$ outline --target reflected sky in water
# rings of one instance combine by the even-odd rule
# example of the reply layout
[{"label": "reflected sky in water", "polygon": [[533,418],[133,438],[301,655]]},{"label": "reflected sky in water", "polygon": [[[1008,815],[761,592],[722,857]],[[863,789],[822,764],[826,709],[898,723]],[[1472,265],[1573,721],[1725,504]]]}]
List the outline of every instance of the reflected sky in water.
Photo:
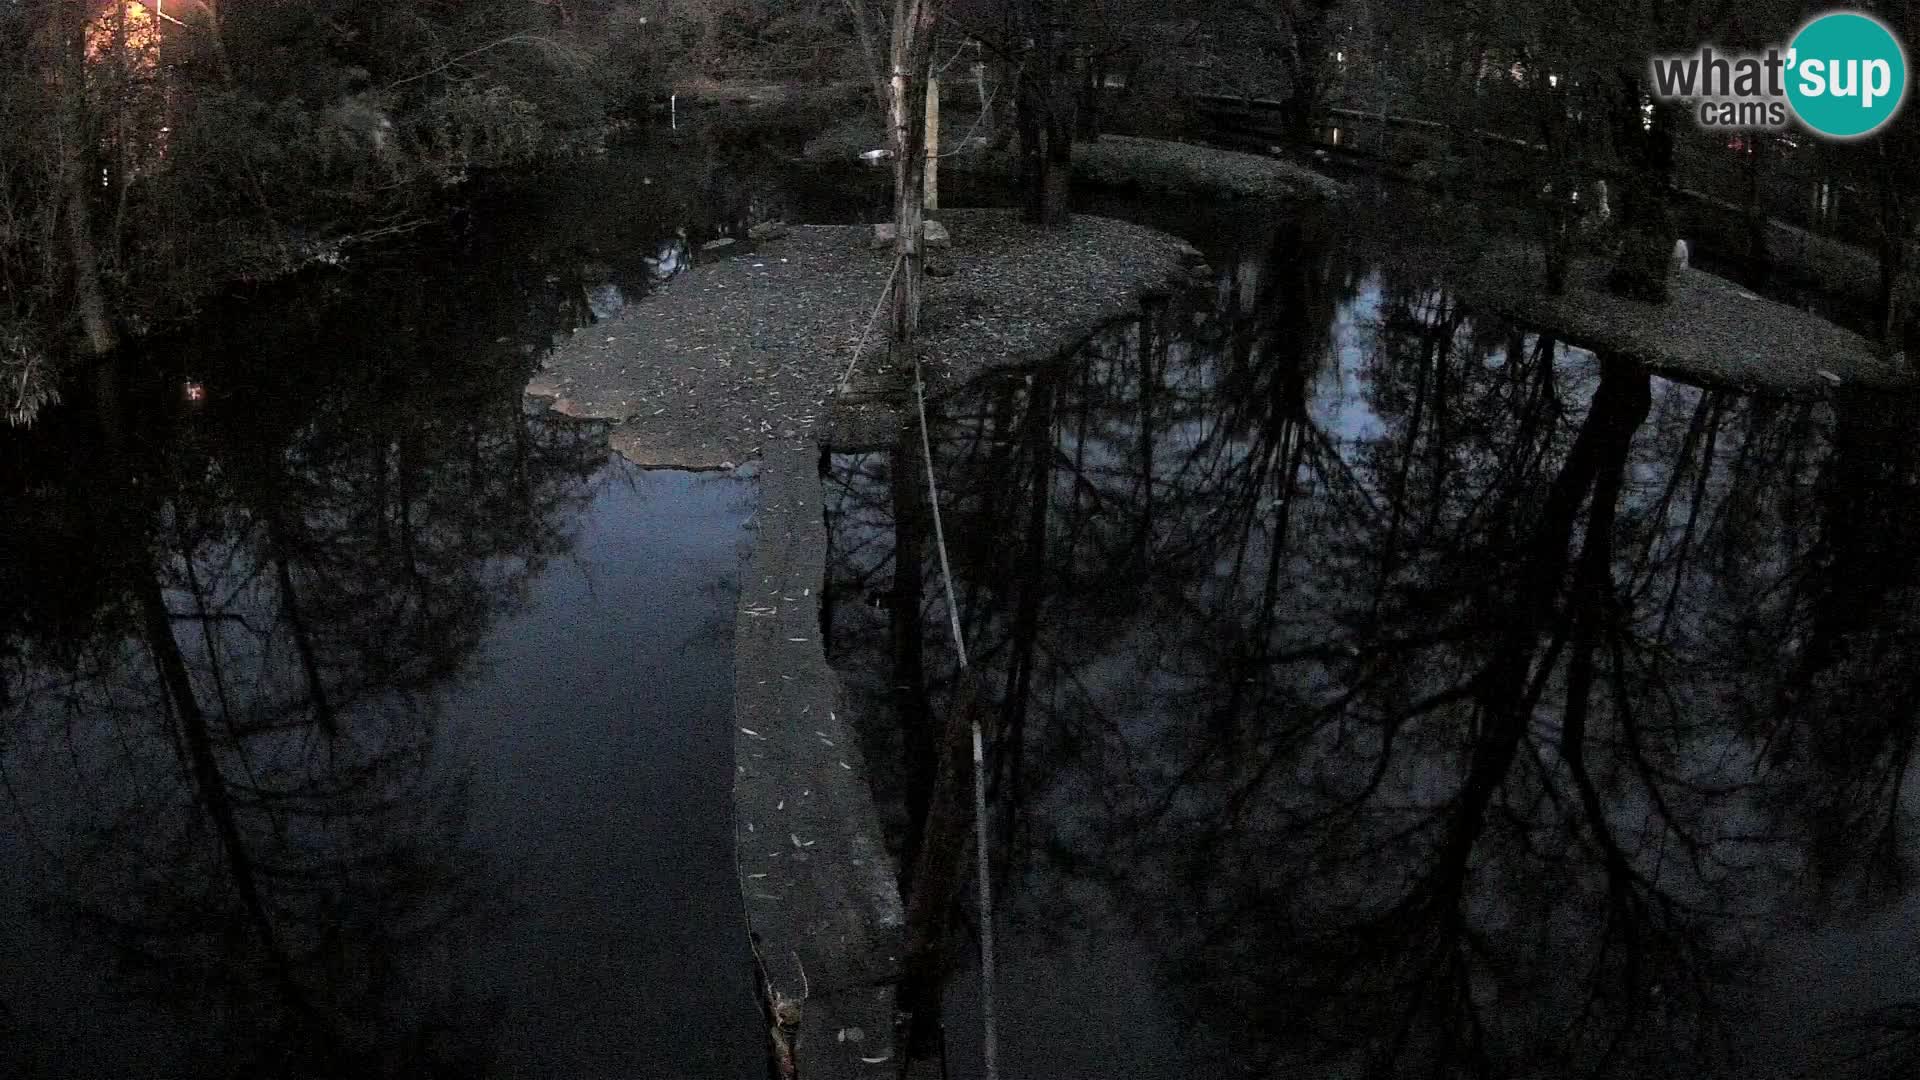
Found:
[{"label": "reflected sky in water", "polygon": [[[0,912],[9,939],[8,1048],[22,1076],[608,1075],[649,1071],[667,1061],[694,1074],[741,1075],[757,1066],[756,1013],[731,871],[728,807],[731,611],[749,492],[731,480],[642,472],[610,462],[561,479],[539,539],[497,550],[452,539],[469,526],[428,515],[417,538],[444,527],[447,547],[423,552],[417,592],[375,577],[409,612],[332,604],[326,578],[371,555],[346,535],[309,547],[313,518],[270,553],[240,537],[214,538],[153,558],[149,593],[167,620],[122,630],[109,620],[66,661],[29,651],[8,665],[10,699],[0,760],[8,791]],[[183,683],[156,672],[179,661]]]},{"label": "reflected sky in water", "polygon": [[[968,650],[986,674],[1003,959],[1003,1066],[1013,1073],[1071,1077],[1227,1074],[1426,1077],[1907,1075],[1920,1013],[1910,869],[1920,523],[1920,460],[1897,402],[1843,395],[1823,402],[1772,401],[1678,384],[1473,314],[1398,245],[1351,221],[1249,222],[1212,248],[1216,287],[1113,325],[1068,364],[983,380],[935,405],[934,454]],[[914,836],[955,671],[924,498],[915,440],[833,456],[827,634],[864,734],[897,846]],[[957,1075],[975,1067],[969,973],[950,990],[947,1033]]]},{"label": "reflected sky in water", "polygon": [[[608,261],[585,217],[531,224],[503,213],[456,250],[398,251],[268,290],[76,387],[31,431],[0,431],[0,896],[0,1073],[12,1078],[755,1075],[764,1065],[730,836],[732,610],[753,491],[732,477],[640,471],[608,456],[603,430],[527,408],[521,392],[547,346],[647,279],[640,256],[684,227],[665,197],[650,221],[626,215],[619,227],[650,237],[627,268]],[[579,212],[602,177],[541,205]]]}]

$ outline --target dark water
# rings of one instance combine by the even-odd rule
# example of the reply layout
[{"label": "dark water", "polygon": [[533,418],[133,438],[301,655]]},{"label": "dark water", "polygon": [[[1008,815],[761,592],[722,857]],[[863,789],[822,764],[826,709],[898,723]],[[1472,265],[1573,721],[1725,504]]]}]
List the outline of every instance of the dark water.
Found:
[{"label": "dark water", "polygon": [[752,488],[728,476],[641,472],[609,457],[601,430],[527,410],[520,391],[551,342],[630,301],[698,255],[698,242],[767,213],[755,200],[809,198],[687,145],[669,154],[657,145],[552,179],[541,196],[485,196],[465,235],[421,234],[416,243],[223,304],[198,325],[69,388],[68,403],[27,432],[0,430],[0,1077],[752,1076],[764,1070],[731,842],[731,625]]},{"label": "dark water", "polygon": [[[1389,205],[1379,220],[1280,222],[1246,214],[1230,229],[1192,226],[1220,269],[1211,291],[1116,324],[1068,363],[984,380],[935,405],[933,450],[966,643],[987,688],[1004,1076],[1909,1076],[1920,1045],[1920,900],[1912,890],[1914,702],[1920,699],[1920,464],[1907,403],[1860,397],[1789,403],[1692,388],[1563,347],[1465,310],[1399,238],[1415,215]],[[956,676],[916,441],[834,455],[830,476],[829,643],[865,737],[897,848],[913,837]],[[945,1027],[954,1076],[977,1070],[972,930],[963,932]]]}]

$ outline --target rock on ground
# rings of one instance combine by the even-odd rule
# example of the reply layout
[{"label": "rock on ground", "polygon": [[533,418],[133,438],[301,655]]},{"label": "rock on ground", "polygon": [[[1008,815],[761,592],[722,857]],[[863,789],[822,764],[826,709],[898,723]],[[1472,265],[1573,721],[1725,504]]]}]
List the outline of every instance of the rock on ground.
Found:
[{"label": "rock on ground", "polygon": [[[926,247],[935,249],[951,247],[951,233],[938,221],[929,219],[924,221],[920,234]],[[896,226],[892,223],[881,223],[873,227],[871,245],[876,248],[883,248],[894,243],[897,232]]]}]

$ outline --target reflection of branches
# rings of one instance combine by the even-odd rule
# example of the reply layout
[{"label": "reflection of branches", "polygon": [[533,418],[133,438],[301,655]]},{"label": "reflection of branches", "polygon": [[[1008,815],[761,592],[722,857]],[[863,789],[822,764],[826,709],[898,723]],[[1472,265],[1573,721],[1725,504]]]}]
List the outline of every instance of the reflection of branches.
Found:
[{"label": "reflection of branches", "polygon": [[1863,897],[1897,896],[1909,880],[1901,835],[1906,816],[1905,783],[1920,733],[1909,703],[1920,686],[1914,673],[1920,634],[1913,621],[1913,600],[1920,591],[1920,566],[1912,554],[1920,533],[1920,464],[1901,424],[1878,403],[1853,401],[1840,404],[1832,455],[1824,461],[1816,491],[1826,508],[1799,573],[1790,576],[1781,597],[1794,632],[1763,727],[1770,761],[1777,769],[1802,768],[1818,781],[1785,794],[1774,803],[1781,813],[1800,819],[1811,836],[1812,868],[1822,886],[1835,886],[1857,875]]},{"label": "reflection of branches", "polygon": [[[62,545],[66,529],[102,536],[81,579],[102,584],[89,620],[37,639],[8,670],[24,689],[5,716],[0,752],[18,832],[36,837],[46,915],[129,992],[192,1018],[189,1054],[212,1075],[409,1075],[482,1066],[492,1034],[486,1005],[438,982],[455,934],[470,934],[491,906],[465,835],[465,769],[447,757],[437,696],[465,669],[492,621],[522,602],[528,580],[570,544],[570,527],[605,449],[591,430],[521,412],[516,383],[481,389],[488,407],[455,410],[414,393],[392,401],[345,395],[316,400],[300,424],[236,416],[221,440],[159,442],[159,454],[50,471],[29,502],[59,526],[9,543]],[[514,409],[493,408],[492,393],[506,394]]]},{"label": "reflection of branches", "polygon": [[[1479,319],[1404,267],[1352,265],[1297,232],[1271,258],[1233,263],[1210,311],[1174,306],[1116,325],[1058,376],[990,379],[945,402],[942,488],[977,651],[1003,697],[996,769],[1009,890],[1036,922],[1094,882],[1120,901],[1160,952],[1169,997],[1243,1063],[1282,1070],[1316,1059],[1353,1074],[1623,1075],[1711,1065],[1722,1052],[1716,994],[1750,956],[1738,932],[1785,905],[1796,839],[1838,871],[1895,868],[1915,727],[1897,706],[1919,692],[1910,617],[1920,526],[1913,455],[1843,406],[1831,439],[1816,409],[1697,391]],[[885,474],[835,471],[846,510],[835,515],[836,582],[863,582],[889,559]],[[845,638],[837,659],[883,687],[887,660]],[[924,684],[937,709],[947,681],[929,673]],[[888,711],[863,693],[863,724]],[[1765,753],[1792,733],[1800,752]]]},{"label": "reflection of branches", "polygon": [[1920,1064],[1920,1003],[1902,1003],[1875,1010],[1850,1022],[1840,1034],[1845,1043],[1859,1048],[1832,1057],[1806,1076],[1840,1077],[1850,1080],[1903,1080],[1914,1075]]}]

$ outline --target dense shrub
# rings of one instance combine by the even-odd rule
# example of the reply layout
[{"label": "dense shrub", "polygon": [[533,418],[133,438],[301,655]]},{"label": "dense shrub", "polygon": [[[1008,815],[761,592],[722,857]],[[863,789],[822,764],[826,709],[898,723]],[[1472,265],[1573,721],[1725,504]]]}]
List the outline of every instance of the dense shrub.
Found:
[{"label": "dense shrub", "polygon": [[644,107],[659,72],[658,35],[637,12],[657,5],[619,2],[535,3],[528,0],[251,0],[244,4],[171,5],[165,23],[134,0],[22,0],[0,4],[0,412],[18,421],[46,398],[49,358],[65,354],[77,323],[93,349],[185,313],[222,281],[279,274],[310,261],[336,259],[342,242],[392,229],[426,213],[436,192],[479,171],[510,168],[599,148],[616,108]]}]

